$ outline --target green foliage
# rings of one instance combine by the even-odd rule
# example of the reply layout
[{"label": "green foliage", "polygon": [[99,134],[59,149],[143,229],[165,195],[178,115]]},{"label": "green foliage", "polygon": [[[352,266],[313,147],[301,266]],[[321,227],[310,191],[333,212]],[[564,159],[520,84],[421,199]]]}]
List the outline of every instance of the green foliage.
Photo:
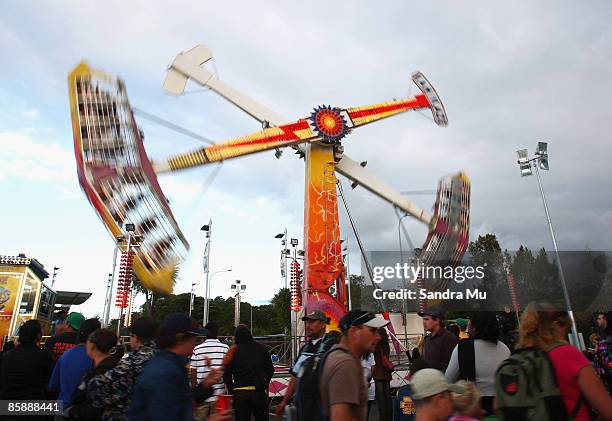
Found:
[{"label": "green foliage", "polygon": [[521,245],[513,256],[507,250],[502,252],[495,234],[488,234],[477,237],[478,239],[470,243],[468,249],[472,259],[472,265],[484,267],[485,277],[476,285],[479,289],[487,292],[487,302],[474,303],[475,306],[486,307],[486,309],[501,310],[506,306],[512,307],[511,297],[508,282],[508,274],[511,273],[514,277],[517,298],[522,309],[531,301],[546,301],[564,307],[556,264],[548,259],[546,252],[542,247],[536,255],[528,248]]},{"label": "green foliage", "polygon": [[[144,287],[144,286],[134,272],[132,275],[132,286],[135,295],[141,293],[145,295],[145,303],[142,307],[142,311],[144,315],[153,316],[154,310],[154,304],[157,299],[166,295],[155,292]],[[175,269],[172,275],[172,286],[174,287],[179,279],[178,272],[178,268]]]},{"label": "green foliage", "polygon": [[471,303],[474,310],[498,310],[511,303],[511,298],[507,282],[506,272],[504,268],[504,257],[497,239],[494,234],[487,234],[483,236],[479,236],[477,240],[470,243],[468,249],[472,260],[471,265],[475,267],[480,266],[484,268],[484,278],[478,282],[475,286],[480,291],[485,291],[487,294],[487,301],[476,301]]},{"label": "green foliage", "polygon": [[281,288],[277,294],[275,294],[271,301],[272,309],[272,316],[271,320],[282,330],[278,333],[290,332],[291,327],[290,304],[290,290],[287,288]]},{"label": "green foliage", "polygon": [[477,240],[470,243],[468,249],[471,255],[481,255],[488,252],[497,252],[501,253],[501,249],[498,241],[495,234],[487,234],[479,236]]},{"label": "green foliage", "polygon": [[[273,298],[271,304],[257,305],[252,305],[252,327],[251,323],[251,303],[242,301],[240,308],[240,323],[251,326],[253,334],[257,336],[285,333],[285,327],[289,332],[290,326],[289,299],[289,289],[281,289]],[[219,336],[231,336],[234,332],[234,297],[224,298],[220,296],[210,300],[209,320],[214,321],[219,325]],[[174,313],[183,313],[187,314],[189,311],[190,293],[184,293],[175,295],[161,296],[155,295],[153,299],[152,316],[158,320],[162,320],[167,316]],[[203,320],[204,298],[197,295],[194,299],[194,307],[191,315],[199,321]],[[148,314],[149,300],[141,308],[142,314]]]},{"label": "green foliage", "polygon": [[522,309],[531,301],[544,301],[549,302],[563,308],[565,308],[560,281],[556,265],[554,261],[549,261],[546,252],[543,247],[535,257],[528,247],[520,246],[510,264],[510,271],[514,276],[518,297]]},{"label": "green foliage", "polygon": [[355,275],[351,274],[349,277],[350,286],[350,290],[351,306],[355,309],[362,308],[362,296],[365,283],[364,279],[362,275]]}]

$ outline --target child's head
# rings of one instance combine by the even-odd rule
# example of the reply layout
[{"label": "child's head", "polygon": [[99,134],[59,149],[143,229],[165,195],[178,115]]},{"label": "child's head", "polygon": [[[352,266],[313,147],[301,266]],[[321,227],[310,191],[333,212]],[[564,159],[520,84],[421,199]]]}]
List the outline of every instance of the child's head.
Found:
[{"label": "child's head", "polygon": [[461,381],[457,382],[457,385],[463,386],[466,391],[462,394],[452,393],[452,398],[455,414],[476,418],[481,416],[482,410],[480,404],[480,399],[481,395],[479,391],[472,382],[465,381]]}]

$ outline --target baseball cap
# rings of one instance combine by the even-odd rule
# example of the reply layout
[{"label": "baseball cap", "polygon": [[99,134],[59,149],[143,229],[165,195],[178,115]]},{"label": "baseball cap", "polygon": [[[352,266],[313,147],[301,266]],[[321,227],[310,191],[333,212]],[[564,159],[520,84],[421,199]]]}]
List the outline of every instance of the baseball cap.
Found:
[{"label": "baseball cap", "polygon": [[444,312],[439,309],[435,307],[430,307],[432,308],[428,308],[424,311],[418,312],[418,315],[421,317],[428,316],[436,318],[442,320],[444,317]]},{"label": "baseball cap", "polygon": [[315,320],[319,320],[324,322],[328,324],[330,320],[322,311],[318,310],[315,310],[310,313],[303,317],[302,316],[302,321]]},{"label": "baseball cap", "polygon": [[421,400],[445,391],[449,391],[461,394],[465,392],[465,388],[458,385],[449,383],[442,372],[438,370],[430,368],[426,368],[418,371],[414,374],[410,380],[410,386],[413,392],[412,398],[416,400]]},{"label": "baseball cap", "polygon": [[72,312],[70,313],[69,313],[65,320],[65,323],[77,331],[80,329],[81,325],[85,320],[85,318],[83,314],[76,312]]},{"label": "baseball cap", "polygon": [[86,342],[90,334],[101,327],[100,321],[96,318],[89,318],[91,319],[84,320],[81,324],[79,330],[79,342]]},{"label": "baseball cap", "polygon": [[140,338],[145,339],[150,339],[155,337],[160,324],[151,317],[145,316],[137,319],[133,322],[129,328],[129,332],[135,335]]},{"label": "baseball cap", "polygon": [[196,335],[207,335],[208,330],[198,326],[197,320],[187,315],[180,313],[175,313],[166,317],[162,323],[160,329],[160,335],[164,336],[168,336],[181,333],[184,333]]},{"label": "baseball cap", "polygon": [[457,318],[449,321],[456,324],[461,328],[464,329],[467,327],[468,322],[466,319],[462,318]]},{"label": "baseball cap", "polygon": [[374,328],[380,328],[388,325],[390,322],[381,318],[376,317],[376,315],[370,312],[363,310],[355,309],[350,311],[344,316],[340,319],[339,326],[342,331],[345,331],[349,329],[354,326],[358,326],[362,325]]}]

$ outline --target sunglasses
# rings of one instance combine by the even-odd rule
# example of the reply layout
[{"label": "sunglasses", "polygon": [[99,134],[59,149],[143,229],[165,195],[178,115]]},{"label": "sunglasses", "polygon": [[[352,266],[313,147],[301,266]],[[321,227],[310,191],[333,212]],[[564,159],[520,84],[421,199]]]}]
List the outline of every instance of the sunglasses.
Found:
[{"label": "sunglasses", "polygon": [[366,312],[349,323],[348,324],[344,323],[344,324],[340,326],[342,330],[346,330],[350,328],[351,327],[362,325],[375,318],[376,318],[376,316],[370,312]]}]

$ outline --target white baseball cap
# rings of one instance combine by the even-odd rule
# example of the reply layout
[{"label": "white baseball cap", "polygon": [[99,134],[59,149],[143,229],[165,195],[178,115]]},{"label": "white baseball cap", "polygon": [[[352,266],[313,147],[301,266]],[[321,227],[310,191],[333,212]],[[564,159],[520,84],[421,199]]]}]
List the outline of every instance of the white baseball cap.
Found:
[{"label": "white baseball cap", "polygon": [[439,370],[428,368],[417,371],[410,380],[410,387],[412,388],[413,394],[412,398],[415,400],[421,400],[445,391],[449,391],[461,394],[465,392],[465,388],[458,385],[449,383],[443,374]]}]

